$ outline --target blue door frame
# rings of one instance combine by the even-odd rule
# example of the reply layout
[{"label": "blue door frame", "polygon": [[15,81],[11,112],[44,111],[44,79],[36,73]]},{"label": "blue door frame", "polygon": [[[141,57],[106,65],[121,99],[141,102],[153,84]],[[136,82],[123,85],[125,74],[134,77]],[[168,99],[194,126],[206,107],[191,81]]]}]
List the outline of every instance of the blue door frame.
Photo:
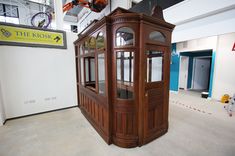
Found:
[{"label": "blue door frame", "polygon": [[[189,88],[191,87],[192,71],[191,72],[193,65],[193,57],[204,56],[212,56],[211,69],[210,73],[209,88],[209,97],[213,96],[212,95],[212,90],[214,74],[214,69],[216,52],[211,50],[211,52],[210,53],[207,49],[208,52],[203,51],[201,52],[193,53],[187,52],[183,52],[178,55],[172,55],[171,57],[170,74],[170,90],[173,91],[178,91],[179,85],[179,72],[180,60],[180,56],[181,55],[184,56],[188,56],[189,58],[189,65],[188,82],[187,87]],[[172,46],[172,53],[174,53],[175,54],[177,50],[176,47],[176,43],[173,43]]]},{"label": "blue door frame", "polygon": [[211,68],[210,75],[209,91],[209,96],[211,99],[212,95],[212,88],[213,84],[214,72],[215,61],[216,53],[217,52],[213,51],[212,56]]}]

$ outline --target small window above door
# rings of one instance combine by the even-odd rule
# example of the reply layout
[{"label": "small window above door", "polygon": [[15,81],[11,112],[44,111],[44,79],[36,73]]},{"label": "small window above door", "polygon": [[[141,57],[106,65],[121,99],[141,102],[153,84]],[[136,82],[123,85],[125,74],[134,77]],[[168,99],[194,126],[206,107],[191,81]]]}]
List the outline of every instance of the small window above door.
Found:
[{"label": "small window above door", "polygon": [[166,42],[166,38],[165,37],[161,32],[157,31],[154,31],[149,34],[149,39],[153,41],[164,42]]},{"label": "small window above door", "polygon": [[127,27],[123,27],[119,28],[116,32],[115,39],[115,45],[119,47],[122,46],[133,46],[134,44],[134,32],[131,28]]}]

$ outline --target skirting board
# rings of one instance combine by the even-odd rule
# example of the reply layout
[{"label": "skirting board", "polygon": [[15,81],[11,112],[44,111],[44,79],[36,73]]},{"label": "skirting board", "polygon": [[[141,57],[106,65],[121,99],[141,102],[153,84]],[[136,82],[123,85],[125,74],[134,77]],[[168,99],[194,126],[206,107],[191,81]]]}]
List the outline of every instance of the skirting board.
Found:
[{"label": "skirting board", "polygon": [[6,119],[3,124],[4,126],[7,121],[21,118],[33,116],[42,114],[49,113],[57,111],[59,111],[72,108],[78,107],[78,105],[74,105],[76,106],[67,107],[59,109],[48,111],[37,113],[26,115],[12,118]]}]

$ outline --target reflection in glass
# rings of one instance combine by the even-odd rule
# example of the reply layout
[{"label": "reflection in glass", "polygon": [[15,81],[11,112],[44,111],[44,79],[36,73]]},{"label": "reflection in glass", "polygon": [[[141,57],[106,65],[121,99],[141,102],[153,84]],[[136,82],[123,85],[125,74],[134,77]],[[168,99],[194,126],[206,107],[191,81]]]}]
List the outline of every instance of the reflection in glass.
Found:
[{"label": "reflection in glass", "polygon": [[89,49],[88,45],[89,46],[87,41],[85,41],[84,44],[83,48],[84,46],[84,52],[85,54],[88,53],[88,47]]},{"label": "reflection in glass", "polygon": [[81,56],[83,53],[83,45],[80,45],[80,49],[79,50]]},{"label": "reflection in glass", "polygon": [[132,29],[127,27],[121,27],[123,28],[119,28],[116,33],[116,46],[122,46],[133,45],[134,39],[134,33]]},{"label": "reflection in glass", "polygon": [[95,52],[96,45],[96,41],[95,37],[91,37],[89,41],[89,44],[90,52]]},{"label": "reflection in glass", "polygon": [[82,58],[80,58],[80,68],[81,76],[81,80],[80,80],[82,85],[84,85],[84,59]]},{"label": "reflection in glass", "polygon": [[104,38],[104,34],[101,32],[97,35],[96,43],[97,49],[101,49],[105,48]]},{"label": "reflection in glass", "polygon": [[98,82],[99,90],[99,94],[105,94],[105,56],[103,52],[102,54],[98,54]]},{"label": "reflection in glass", "polygon": [[147,51],[147,82],[153,82],[162,81],[162,77],[163,63],[163,53],[158,51]]},{"label": "reflection in glass", "polygon": [[95,58],[94,56],[90,56],[88,57],[84,57],[85,63],[85,78],[86,76],[85,82],[85,86],[93,90],[95,90],[95,86],[96,88],[95,83]]},{"label": "reflection in glass", "polygon": [[165,42],[166,38],[165,37],[162,33],[157,31],[154,31],[150,33],[149,38],[151,40],[162,42]]},{"label": "reflection in glass", "polygon": [[117,98],[126,99],[132,99],[133,97],[133,72],[134,68],[133,55],[135,53],[131,52],[127,52],[121,51],[122,52],[117,52],[116,59],[117,85]]}]

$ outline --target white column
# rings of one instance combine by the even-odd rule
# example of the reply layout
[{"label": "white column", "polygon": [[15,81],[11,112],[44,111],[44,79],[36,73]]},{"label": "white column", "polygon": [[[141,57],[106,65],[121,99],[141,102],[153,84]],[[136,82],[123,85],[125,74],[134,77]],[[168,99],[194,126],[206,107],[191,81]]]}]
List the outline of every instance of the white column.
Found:
[{"label": "white column", "polygon": [[59,30],[63,30],[63,20],[64,16],[63,11],[63,7],[62,0],[54,0],[54,5],[55,17],[56,29]]}]

